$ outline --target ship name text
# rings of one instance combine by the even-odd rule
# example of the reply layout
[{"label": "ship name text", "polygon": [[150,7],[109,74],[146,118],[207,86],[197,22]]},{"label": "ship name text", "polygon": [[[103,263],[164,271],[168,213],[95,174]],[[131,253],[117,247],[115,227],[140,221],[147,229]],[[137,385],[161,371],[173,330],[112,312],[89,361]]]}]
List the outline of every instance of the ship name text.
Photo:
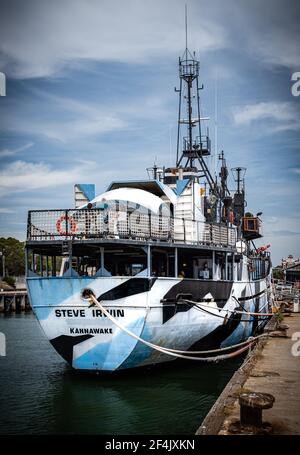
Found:
[{"label": "ship name text", "polygon": [[[56,309],[55,312],[55,316],[58,317],[76,318],[95,317],[95,318],[102,317],[107,317],[101,310],[97,309],[93,309],[91,313],[86,314],[86,310],[84,309]],[[111,309],[107,311],[109,312],[111,316],[116,317],[124,317],[124,310],[122,309]]]},{"label": "ship name text", "polygon": [[112,328],[100,328],[96,327],[98,328],[70,328],[69,330],[71,335],[78,334],[111,334],[113,333]]}]

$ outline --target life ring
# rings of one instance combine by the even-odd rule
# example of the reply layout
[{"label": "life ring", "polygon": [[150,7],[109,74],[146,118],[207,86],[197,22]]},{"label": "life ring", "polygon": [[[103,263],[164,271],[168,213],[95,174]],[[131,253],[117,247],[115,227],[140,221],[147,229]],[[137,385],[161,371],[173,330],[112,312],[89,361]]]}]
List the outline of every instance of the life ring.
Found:
[{"label": "life ring", "polygon": [[62,236],[68,235],[66,231],[61,231],[61,224],[64,220],[67,224],[68,221],[70,224],[71,232],[73,235],[76,231],[76,224],[74,219],[70,216],[66,215],[62,215],[57,221],[56,224],[56,229],[58,233]]}]

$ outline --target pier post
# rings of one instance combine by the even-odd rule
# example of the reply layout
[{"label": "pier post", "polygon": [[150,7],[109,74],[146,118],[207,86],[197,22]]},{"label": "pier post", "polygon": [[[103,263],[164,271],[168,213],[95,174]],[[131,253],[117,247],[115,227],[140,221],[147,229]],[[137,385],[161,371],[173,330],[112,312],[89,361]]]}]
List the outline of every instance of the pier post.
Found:
[{"label": "pier post", "polygon": [[8,296],[4,296],[4,313],[9,313],[11,310],[11,298]]},{"label": "pier post", "polygon": [[19,295],[16,295],[15,298],[15,309],[16,313],[20,313],[21,311],[21,298],[23,298]]},{"label": "pier post", "polygon": [[11,300],[11,305],[10,310],[13,312],[17,311],[16,310],[16,295],[14,295]]},{"label": "pier post", "polygon": [[178,249],[179,248],[175,247],[174,256],[174,274],[177,279],[178,276]]},{"label": "pier post", "polygon": [[25,311],[25,305],[26,307],[25,302],[25,295],[22,295],[21,298],[21,311]]}]

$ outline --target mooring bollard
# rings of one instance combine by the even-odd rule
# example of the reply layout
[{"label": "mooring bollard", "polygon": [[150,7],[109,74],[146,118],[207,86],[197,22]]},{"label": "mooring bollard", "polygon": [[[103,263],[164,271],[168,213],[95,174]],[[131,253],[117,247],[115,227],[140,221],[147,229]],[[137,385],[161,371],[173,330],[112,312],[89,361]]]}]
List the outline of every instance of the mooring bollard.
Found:
[{"label": "mooring bollard", "polygon": [[263,424],[262,419],[262,410],[272,408],[275,398],[271,394],[255,392],[250,392],[246,393],[242,393],[239,398],[240,410],[240,422],[241,426],[254,426],[258,428],[261,428]]}]

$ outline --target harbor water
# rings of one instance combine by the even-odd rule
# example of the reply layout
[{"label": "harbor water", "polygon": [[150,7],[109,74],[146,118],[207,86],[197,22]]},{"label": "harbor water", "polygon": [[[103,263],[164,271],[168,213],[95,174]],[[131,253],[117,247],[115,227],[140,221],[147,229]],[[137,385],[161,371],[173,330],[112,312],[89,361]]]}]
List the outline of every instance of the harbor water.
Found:
[{"label": "harbor water", "polygon": [[242,362],[241,358],[215,364],[181,361],[144,369],[137,369],[123,373],[103,376],[79,373],[72,370],[60,357],[45,338],[33,314],[14,314],[12,315],[0,315],[0,331],[6,336],[6,356],[0,356],[0,434],[103,434],[107,435],[170,434],[194,434],[203,419],[235,371]]}]

